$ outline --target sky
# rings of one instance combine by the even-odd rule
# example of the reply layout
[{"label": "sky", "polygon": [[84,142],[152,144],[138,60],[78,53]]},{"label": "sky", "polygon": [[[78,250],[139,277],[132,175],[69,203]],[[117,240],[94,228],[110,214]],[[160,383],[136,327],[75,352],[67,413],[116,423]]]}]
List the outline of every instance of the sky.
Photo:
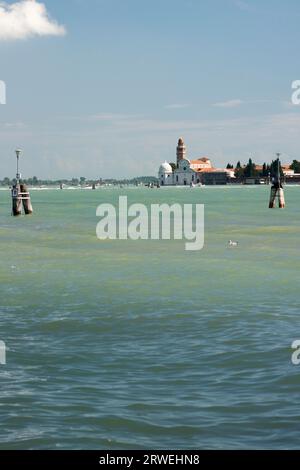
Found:
[{"label": "sky", "polygon": [[0,104],[0,178],[15,176],[15,148],[20,147],[23,151],[21,165],[23,177],[54,178],[70,178],[84,176],[88,178],[118,178],[157,174],[159,163],[175,161],[177,140],[182,136],[187,144],[188,159],[209,155],[215,167],[222,167],[228,163],[245,162],[251,157],[257,164],[272,160],[277,152],[281,152],[284,163],[300,157],[300,107],[291,103],[292,82],[300,78],[298,47],[300,40],[300,0],[138,0],[13,0],[0,3],[0,80],[6,84],[6,104]]}]

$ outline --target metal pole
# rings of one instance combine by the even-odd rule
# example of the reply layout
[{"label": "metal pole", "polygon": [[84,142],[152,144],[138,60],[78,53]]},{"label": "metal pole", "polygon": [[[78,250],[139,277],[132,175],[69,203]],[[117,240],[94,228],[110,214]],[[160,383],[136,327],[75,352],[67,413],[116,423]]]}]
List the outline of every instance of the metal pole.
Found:
[{"label": "metal pole", "polygon": [[17,165],[16,183],[13,185],[12,190],[12,214],[15,216],[20,216],[22,213],[22,198],[20,195],[21,190],[20,185],[19,163],[19,159],[21,152],[21,150],[17,149],[16,151],[17,163],[16,167]]},{"label": "metal pole", "polygon": [[17,184],[21,183],[20,182],[19,166],[19,159],[21,152],[21,150],[19,149],[16,150],[17,164],[17,172],[16,176]]}]

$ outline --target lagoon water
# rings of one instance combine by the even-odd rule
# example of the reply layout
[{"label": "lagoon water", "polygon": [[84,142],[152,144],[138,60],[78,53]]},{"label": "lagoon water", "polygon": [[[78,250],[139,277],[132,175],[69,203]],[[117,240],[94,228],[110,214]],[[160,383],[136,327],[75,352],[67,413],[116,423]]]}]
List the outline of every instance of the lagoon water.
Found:
[{"label": "lagoon water", "polygon": [[[300,367],[291,363],[291,343],[300,337],[299,241],[300,237],[300,187],[286,187],[287,208],[283,210],[268,210],[269,187],[205,187],[195,188],[74,190],[56,191],[31,191],[35,214],[31,217],[11,218],[9,191],[0,191],[0,340],[6,341],[7,365],[0,365],[0,449],[6,449],[181,449],[300,448]],[[205,203],[205,248],[198,252],[186,252],[183,241],[99,241],[96,237],[96,208],[102,201],[117,204],[119,195],[128,195],[129,202]],[[239,247],[230,249],[227,245],[228,239],[239,240]]]}]

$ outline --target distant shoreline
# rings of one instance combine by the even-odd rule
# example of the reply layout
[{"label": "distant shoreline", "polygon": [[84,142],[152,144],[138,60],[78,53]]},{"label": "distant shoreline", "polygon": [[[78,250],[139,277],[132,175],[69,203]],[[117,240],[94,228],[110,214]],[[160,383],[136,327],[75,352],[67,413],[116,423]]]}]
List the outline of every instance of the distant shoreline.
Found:
[{"label": "distant shoreline", "polygon": [[[85,187],[67,186],[62,189],[56,185],[43,186],[39,187],[35,186],[27,186],[30,191],[44,191],[48,190],[53,191],[91,191],[96,192],[100,190],[115,189],[149,189],[146,185],[141,185],[137,186],[132,184],[118,184],[120,185],[114,184],[116,185],[105,185],[99,186],[94,189],[91,187]],[[197,190],[201,190],[205,188],[242,188],[240,187],[250,188],[267,187],[271,185],[263,184],[233,184],[227,183],[229,184],[209,185],[205,185],[197,187],[191,188],[188,186],[181,185],[171,186],[165,186],[158,189],[165,190],[176,189]],[[300,183],[287,183],[284,187],[299,187]],[[7,187],[0,187],[0,191],[6,192],[10,192],[12,190]]]}]

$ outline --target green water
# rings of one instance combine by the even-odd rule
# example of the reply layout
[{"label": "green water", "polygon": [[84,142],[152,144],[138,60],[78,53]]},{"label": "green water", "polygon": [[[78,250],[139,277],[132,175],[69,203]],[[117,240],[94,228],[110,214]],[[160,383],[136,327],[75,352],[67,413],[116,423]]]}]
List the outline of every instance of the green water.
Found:
[{"label": "green water", "polygon": [[[108,189],[93,191],[32,191],[35,214],[31,217],[11,218],[9,192],[0,191],[0,238],[1,242],[0,287],[0,337],[7,345],[7,365],[0,365],[0,449],[43,449],[236,448],[300,448],[300,413],[298,403],[300,384],[300,368],[291,363],[291,343],[300,336],[299,281],[300,187],[286,187],[287,208],[283,210],[268,210],[269,187],[205,187],[197,189]],[[99,241],[96,237],[96,207],[103,202],[117,204],[119,195],[127,195],[130,203],[205,203],[205,248],[200,252],[186,252],[183,241]],[[228,249],[228,239],[240,241],[238,248]]]}]

